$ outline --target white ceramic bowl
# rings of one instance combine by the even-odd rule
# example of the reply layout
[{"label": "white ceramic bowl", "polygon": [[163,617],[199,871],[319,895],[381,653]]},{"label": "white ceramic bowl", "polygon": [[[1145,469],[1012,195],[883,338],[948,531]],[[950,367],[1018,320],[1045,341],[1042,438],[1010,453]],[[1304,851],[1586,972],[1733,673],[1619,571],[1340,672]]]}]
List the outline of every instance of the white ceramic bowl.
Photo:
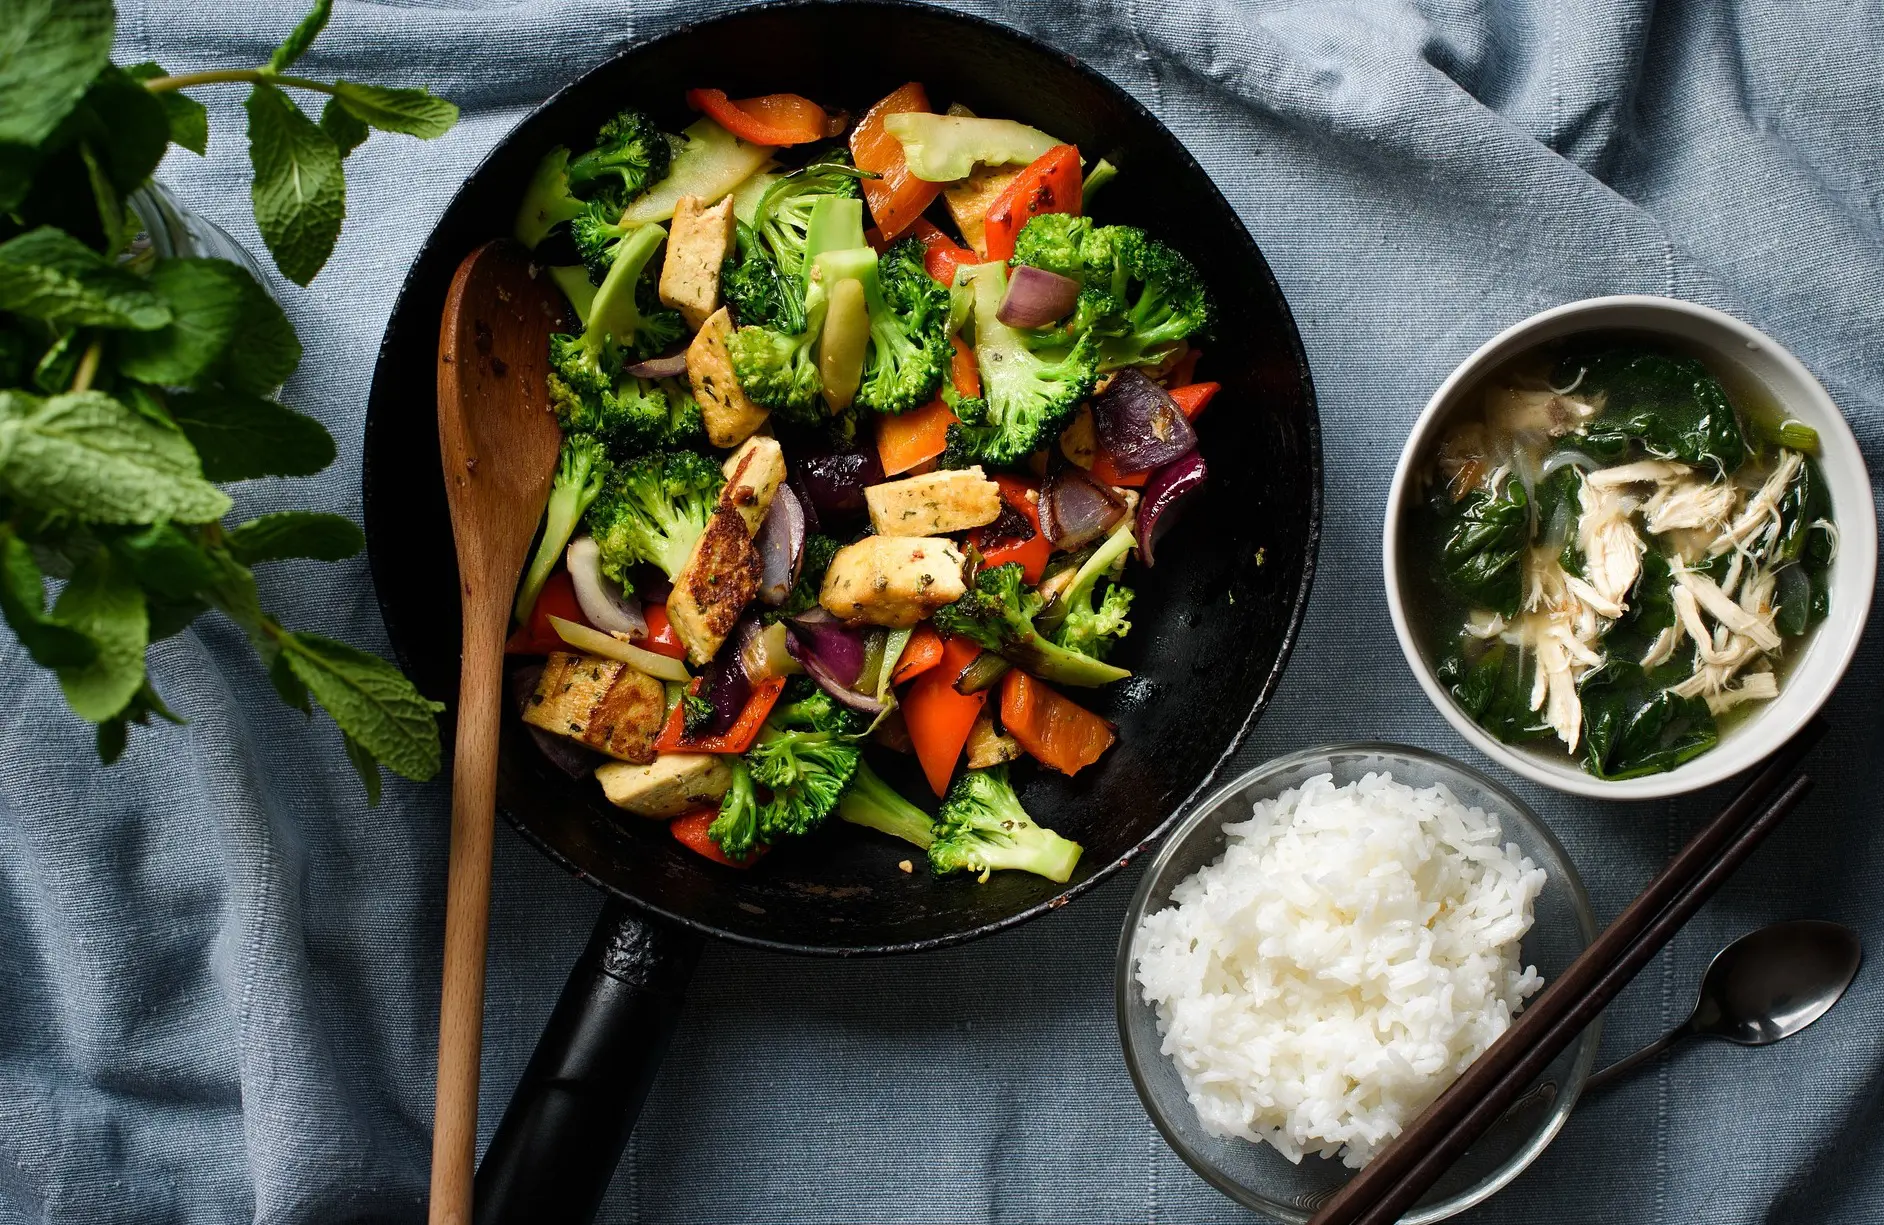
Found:
[{"label": "white ceramic bowl", "polygon": [[[1566,792],[1608,799],[1649,799],[1691,792],[1733,776],[1769,755],[1811,718],[1827,700],[1852,659],[1868,617],[1877,570],[1877,529],[1870,481],[1858,443],[1824,388],[1791,353],[1758,329],[1718,310],[1674,299],[1629,294],[1584,300],[1552,308],[1514,325],[1481,346],[1442,383],[1417,420],[1401,454],[1388,497],[1383,537],[1384,584],[1396,633],[1410,667],[1430,699],[1461,735],[1492,759],[1534,781]],[[1724,733],[1718,746],[1670,772],[1617,782],[1598,779],[1556,753],[1498,742],[1460,709],[1434,675],[1435,660],[1410,625],[1402,597],[1402,529],[1418,496],[1413,474],[1435,446],[1461,395],[1486,373],[1525,350],[1576,334],[1613,329],[1665,336],[1697,348],[1724,367],[1735,368],[1763,388],[1786,413],[1818,431],[1823,469],[1840,533],[1840,549],[1832,570],[1829,614],[1808,639],[1805,655],[1793,664],[1780,696]]]}]

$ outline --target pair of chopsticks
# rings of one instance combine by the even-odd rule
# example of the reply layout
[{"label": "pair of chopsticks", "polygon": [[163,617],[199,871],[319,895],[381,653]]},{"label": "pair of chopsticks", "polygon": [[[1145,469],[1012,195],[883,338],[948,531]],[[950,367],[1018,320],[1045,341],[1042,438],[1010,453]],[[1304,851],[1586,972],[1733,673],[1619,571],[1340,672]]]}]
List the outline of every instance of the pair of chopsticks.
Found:
[{"label": "pair of chopsticks", "polygon": [[1769,760],[1724,811],[1702,827],[1622,913],[1570,966],[1525,1007],[1509,1029],[1391,1144],[1338,1192],[1311,1220],[1309,1225],[1392,1225],[1527,1091],[1532,1081],[1587,1027],[1779,824],[1813,786],[1805,775],[1786,781],[1827,726],[1816,716]]}]

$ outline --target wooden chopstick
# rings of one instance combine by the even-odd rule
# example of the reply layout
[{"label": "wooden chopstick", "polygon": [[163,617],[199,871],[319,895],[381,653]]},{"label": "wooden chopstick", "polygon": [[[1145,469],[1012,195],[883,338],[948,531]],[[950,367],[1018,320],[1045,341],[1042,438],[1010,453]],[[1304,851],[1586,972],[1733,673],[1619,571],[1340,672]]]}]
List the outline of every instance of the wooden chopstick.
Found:
[{"label": "wooden chopstick", "polygon": [[1702,827],[1610,926],[1520,1013],[1509,1030],[1418,1118],[1313,1217],[1309,1225],[1381,1225],[1399,1218],[1524,1091],[1530,1081],[1611,1001],[1786,814],[1812,784],[1803,778],[1772,799],[1826,727],[1817,717],[1784,745],[1721,813]]}]

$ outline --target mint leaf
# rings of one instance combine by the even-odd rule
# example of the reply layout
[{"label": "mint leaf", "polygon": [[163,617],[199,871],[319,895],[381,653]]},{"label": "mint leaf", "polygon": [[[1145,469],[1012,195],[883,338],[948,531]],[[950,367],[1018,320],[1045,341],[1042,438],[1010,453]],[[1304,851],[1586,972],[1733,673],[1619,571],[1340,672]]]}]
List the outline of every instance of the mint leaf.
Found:
[{"label": "mint leaf", "polygon": [[99,725],[97,735],[97,750],[102,764],[109,766],[119,759],[127,744],[130,724],[147,725],[153,714],[173,724],[181,724],[186,721],[170,710],[147,679],[121,711]]},{"label": "mint leaf", "polygon": [[170,320],[170,310],[142,279],[116,265],[59,229],[44,225],[0,244],[0,309],[65,327],[84,326],[146,330],[161,327]]},{"label": "mint leaf", "polygon": [[339,725],[343,733],[379,762],[402,776],[419,781],[431,778],[441,766],[442,754],[435,716],[444,706],[424,698],[396,668],[382,660],[340,642],[312,634],[282,632],[280,645],[290,668]]},{"label": "mint leaf", "polygon": [[164,301],[172,314],[170,323],[159,329],[127,335],[120,340],[117,351],[119,368],[124,374],[147,383],[170,386],[194,386],[216,367],[242,323],[250,301],[246,289],[253,279],[234,262],[211,259],[175,258],[157,261],[146,282]]},{"label": "mint leaf", "polygon": [[67,513],[79,519],[99,523],[145,523],[167,518],[182,522],[205,522],[219,518],[230,509],[230,498],[204,479],[197,457],[185,435],[154,422],[105,393],[94,391],[65,394],[42,400],[22,391],[0,390],[0,483],[17,499],[41,510]]},{"label": "mint leaf", "polygon": [[245,565],[290,558],[309,558],[324,561],[337,561],[356,555],[365,545],[363,533],[351,520],[339,515],[314,512],[288,511],[267,515],[240,525],[227,534],[227,544],[233,556]]},{"label": "mint leaf", "polygon": [[343,743],[346,755],[364,785],[369,807],[378,807],[382,796],[382,779],[378,763],[370,751],[360,742],[350,735],[343,733]]},{"label": "mint leaf", "polygon": [[0,7],[0,143],[34,146],[42,142],[77,103],[109,59],[114,33],[114,16],[112,0],[9,0]]},{"label": "mint leaf", "polygon": [[162,100],[121,69],[109,65],[101,71],[78,106],[48,141],[46,149],[82,143],[95,151],[110,182],[120,195],[128,195],[149,178],[167,149],[170,139],[169,117]]},{"label": "mint leaf", "polygon": [[[208,116],[206,106],[178,90],[167,90],[156,96],[166,112],[170,141],[200,156],[206,155],[208,136]],[[160,65],[153,61],[146,61],[123,70],[130,78],[142,82],[169,75]]]},{"label": "mint leaf", "polygon": [[28,545],[18,537],[11,525],[0,525],[0,611],[34,661],[44,668],[81,667],[95,659],[98,649],[84,634],[52,619],[45,611],[44,577]]},{"label": "mint leaf", "polygon": [[298,336],[282,308],[265,287],[244,269],[240,269],[244,285],[244,306],[217,376],[227,387],[257,395],[266,395],[285,383],[297,367],[303,352]]},{"label": "mint leaf", "polygon": [[98,724],[117,716],[144,684],[148,621],[143,592],[129,572],[102,547],[81,560],[54,607],[55,619],[91,640],[98,647],[95,657],[85,664],[60,668],[57,675],[69,706],[81,717]]},{"label": "mint leaf", "polygon": [[341,80],[334,83],[334,98],[356,117],[373,128],[416,136],[422,139],[432,139],[450,130],[459,118],[458,108],[452,103],[421,88],[391,88]]},{"label": "mint leaf", "polygon": [[366,140],[371,133],[368,125],[352,113],[338,97],[330,97],[322,110],[319,126],[332,139],[344,158]]},{"label": "mint leaf", "polygon": [[278,73],[289,67],[302,57],[327,24],[333,7],[333,0],[316,0],[315,5],[291,32],[286,40],[272,53],[264,71]]},{"label": "mint leaf", "polygon": [[305,287],[313,279],[332,252],[345,214],[345,193],[341,154],[334,141],[303,113],[287,95],[272,85],[256,84],[244,104],[249,118],[250,155],[255,175],[251,191],[257,225],[283,276]]},{"label": "mint leaf", "polygon": [[149,593],[177,601],[199,596],[217,583],[221,572],[198,535],[166,522],[150,525],[114,541],[113,548],[137,582]]},{"label": "mint leaf", "polygon": [[271,400],[221,388],[178,393],[170,402],[170,414],[195,449],[207,479],[219,482],[274,476],[308,476],[323,470],[337,455],[333,439],[319,422]]},{"label": "mint leaf", "polygon": [[300,711],[305,715],[312,715],[311,701],[307,687],[294,672],[286,652],[277,651],[267,670],[268,677],[284,704]]},{"label": "mint leaf", "polygon": [[217,569],[216,579],[204,593],[211,603],[219,609],[242,629],[265,660],[270,659],[276,648],[265,627],[265,619],[260,606],[259,595],[253,573],[224,549],[210,551],[210,556]]}]

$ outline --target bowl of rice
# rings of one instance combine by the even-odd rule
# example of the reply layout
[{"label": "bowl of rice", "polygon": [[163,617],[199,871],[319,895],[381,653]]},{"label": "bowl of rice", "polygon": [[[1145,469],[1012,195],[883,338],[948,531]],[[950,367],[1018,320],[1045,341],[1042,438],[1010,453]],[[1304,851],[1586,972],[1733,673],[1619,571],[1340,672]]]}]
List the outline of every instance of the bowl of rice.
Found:
[{"label": "bowl of rice", "polygon": [[[1526,804],[1477,771],[1414,747],[1349,743],[1309,750],[1271,761],[1220,789],[1180,823],[1152,861],[1128,909],[1117,966],[1117,1015],[1128,1068],[1149,1114],[1171,1147],[1207,1181],[1238,1202],[1286,1222],[1302,1223],[1408,1124],[1507,1028],[1526,1002],[1594,939],[1597,925],[1582,883],[1561,845]],[[1403,1225],[1422,1225],[1461,1213],[1510,1183],[1549,1143],[1567,1120],[1597,1054],[1599,1021],[1555,1060],[1518,1104],[1403,1218]]]}]

